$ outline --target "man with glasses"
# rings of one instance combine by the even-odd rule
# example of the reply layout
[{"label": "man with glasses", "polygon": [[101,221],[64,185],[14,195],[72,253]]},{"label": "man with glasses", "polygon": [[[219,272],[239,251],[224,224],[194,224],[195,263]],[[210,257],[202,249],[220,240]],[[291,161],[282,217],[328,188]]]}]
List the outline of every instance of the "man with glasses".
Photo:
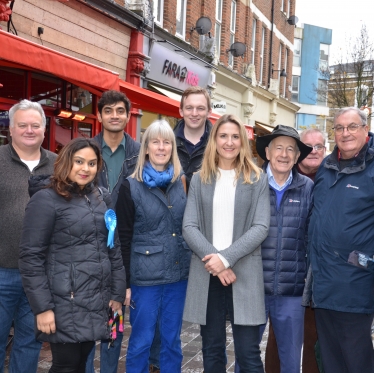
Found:
[{"label": "man with glasses", "polygon": [[[308,249],[313,276],[312,299],[315,312],[317,331],[320,344],[323,366],[326,373],[343,373],[374,372],[374,355],[371,337],[371,328],[374,312],[374,266],[370,260],[374,254],[374,147],[373,134],[368,131],[366,114],[357,108],[350,107],[338,110],[334,119],[334,127],[336,146],[332,154],[325,158],[316,175],[314,191],[314,207],[308,231],[309,242]],[[362,255],[369,261],[359,260]]]},{"label": "man with glasses", "polygon": [[312,152],[302,161],[297,164],[298,172],[314,180],[317,171],[325,156],[326,152],[325,141],[326,143],[326,136],[323,132],[318,129],[313,128],[304,130],[300,135],[301,141],[307,145],[313,148]]}]

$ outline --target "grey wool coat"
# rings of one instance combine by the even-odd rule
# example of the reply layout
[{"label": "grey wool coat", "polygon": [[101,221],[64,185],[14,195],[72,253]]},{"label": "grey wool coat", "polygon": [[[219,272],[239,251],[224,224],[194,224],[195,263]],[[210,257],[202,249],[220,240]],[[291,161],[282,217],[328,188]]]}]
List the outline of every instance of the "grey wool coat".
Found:
[{"label": "grey wool coat", "polygon": [[266,174],[261,174],[259,181],[249,184],[243,184],[242,175],[237,182],[235,196],[233,242],[226,250],[218,251],[212,244],[213,240],[212,233],[213,199],[215,188],[215,180],[210,184],[202,184],[199,172],[192,177],[183,223],[183,237],[192,251],[191,263],[183,319],[201,325],[206,325],[206,313],[210,275],[205,268],[201,259],[206,255],[219,252],[229,263],[236,276],[236,281],[233,285],[234,324],[243,325],[257,325],[265,323],[264,286],[261,250],[261,244],[268,234],[270,215],[269,188]]}]

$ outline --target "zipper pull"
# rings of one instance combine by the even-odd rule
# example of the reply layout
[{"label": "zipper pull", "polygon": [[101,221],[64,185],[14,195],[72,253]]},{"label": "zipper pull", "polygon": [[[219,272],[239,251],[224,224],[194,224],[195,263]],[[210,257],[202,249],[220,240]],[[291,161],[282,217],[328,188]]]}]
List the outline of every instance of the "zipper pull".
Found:
[{"label": "zipper pull", "polygon": [[71,299],[74,299],[74,292],[71,292]]},{"label": "zipper pull", "polygon": [[85,197],[87,201],[87,202],[90,206],[91,203],[88,197],[87,196],[86,194]]}]

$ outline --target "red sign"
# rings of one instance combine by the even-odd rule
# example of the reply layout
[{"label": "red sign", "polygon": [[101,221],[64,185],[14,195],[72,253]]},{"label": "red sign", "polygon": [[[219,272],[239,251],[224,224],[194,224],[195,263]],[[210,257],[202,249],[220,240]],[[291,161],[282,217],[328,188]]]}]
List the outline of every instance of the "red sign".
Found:
[{"label": "red sign", "polygon": [[254,131],[253,127],[249,126],[245,126],[246,132],[247,132],[247,136],[249,140],[254,140]]}]

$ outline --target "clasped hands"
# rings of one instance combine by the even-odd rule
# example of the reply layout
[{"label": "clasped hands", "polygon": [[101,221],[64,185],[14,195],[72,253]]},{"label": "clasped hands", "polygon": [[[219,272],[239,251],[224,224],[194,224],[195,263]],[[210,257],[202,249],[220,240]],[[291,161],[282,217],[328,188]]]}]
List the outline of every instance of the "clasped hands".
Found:
[{"label": "clasped hands", "polygon": [[231,268],[226,268],[222,261],[217,254],[210,254],[205,256],[202,260],[205,264],[205,268],[208,272],[214,276],[218,276],[223,286],[228,286],[236,281],[236,276]]}]

